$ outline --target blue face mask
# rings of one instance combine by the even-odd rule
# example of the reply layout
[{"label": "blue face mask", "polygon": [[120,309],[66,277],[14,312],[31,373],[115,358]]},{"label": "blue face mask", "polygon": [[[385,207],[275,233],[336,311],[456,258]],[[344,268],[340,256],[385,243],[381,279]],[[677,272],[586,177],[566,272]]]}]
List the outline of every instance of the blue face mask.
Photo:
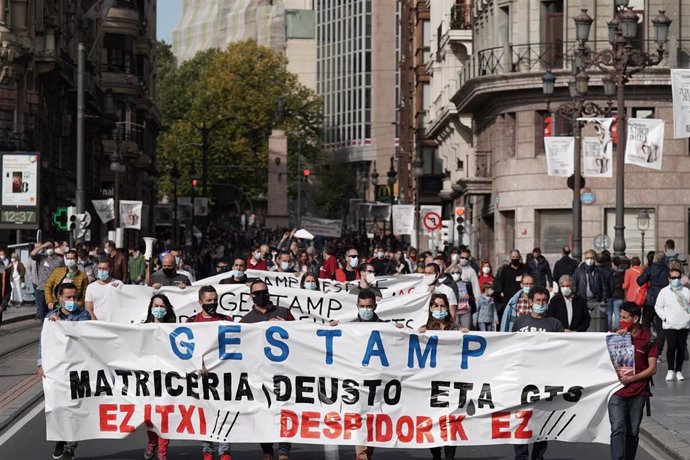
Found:
[{"label": "blue face mask", "polygon": [[291,267],[290,266],[289,262],[281,262],[281,266],[280,264],[282,270],[287,270]]},{"label": "blue face mask", "polygon": [[436,311],[432,311],[432,317],[437,320],[441,320],[445,319],[448,315],[448,311],[446,310],[434,310]]},{"label": "blue face mask", "polygon": [[670,284],[673,289],[677,289],[681,287],[681,280],[679,279],[672,279]]},{"label": "blue face mask", "polygon": [[305,282],[304,284],[304,288],[308,290],[316,290],[317,288],[317,286],[315,282]]},{"label": "blue face mask", "polygon": [[165,307],[152,307],[151,312],[153,317],[157,319],[163,319],[166,315],[167,311]]},{"label": "blue face mask", "polygon": [[109,278],[109,272],[107,271],[103,271],[99,270],[97,273],[97,276],[99,280],[103,281],[107,281]]},{"label": "blue face mask", "polygon": [[233,270],[232,272],[232,276],[237,279],[239,279],[243,277],[244,273],[244,271],[240,270]]},{"label": "blue face mask", "polygon": [[358,308],[358,314],[360,318],[364,321],[368,321],[372,319],[374,314],[374,309],[372,308]]},{"label": "blue face mask", "polygon": [[179,266],[181,261],[180,257],[176,256],[175,259],[175,265],[178,266]]},{"label": "blue face mask", "polygon": [[523,286],[522,291],[525,294],[529,294],[529,292],[531,288],[529,287],[524,287]]},{"label": "blue face mask", "polygon": [[78,307],[76,302],[74,301],[63,301],[63,305],[64,309],[68,311],[68,312],[72,312],[76,311]]},{"label": "blue face mask", "polygon": [[536,313],[541,315],[546,313],[548,309],[548,305],[541,305],[533,304],[532,307],[532,311]]}]

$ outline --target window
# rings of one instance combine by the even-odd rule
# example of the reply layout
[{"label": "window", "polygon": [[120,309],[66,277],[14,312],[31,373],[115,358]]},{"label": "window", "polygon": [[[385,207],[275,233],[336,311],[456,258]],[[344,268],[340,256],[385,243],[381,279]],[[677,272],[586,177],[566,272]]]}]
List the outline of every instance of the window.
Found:
[{"label": "window", "polygon": [[572,235],[572,218],[573,220],[572,210],[568,209],[557,209],[553,210],[537,210],[537,222],[539,239],[536,245],[541,248],[543,254],[559,254],[564,245],[571,245]]},{"label": "window", "polygon": [[[641,256],[643,243],[642,238],[642,234],[637,225],[637,217],[642,209],[638,208],[626,208],[624,216],[624,236],[626,244],[626,256],[630,257],[635,256]],[[645,252],[656,249],[656,235],[655,231],[656,223],[655,209],[645,208],[650,217],[648,228],[645,232],[644,241]],[[610,239],[611,245],[607,248],[613,253],[613,244],[615,240],[615,232],[614,228],[615,222],[615,209],[606,209],[605,221],[606,225],[606,234]],[[647,258],[640,259],[644,262]]]},{"label": "window", "polygon": [[443,174],[443,162],[439,156],[435,148],[426,146],[422,147],[423,169],[425,175],[432,174]]}]

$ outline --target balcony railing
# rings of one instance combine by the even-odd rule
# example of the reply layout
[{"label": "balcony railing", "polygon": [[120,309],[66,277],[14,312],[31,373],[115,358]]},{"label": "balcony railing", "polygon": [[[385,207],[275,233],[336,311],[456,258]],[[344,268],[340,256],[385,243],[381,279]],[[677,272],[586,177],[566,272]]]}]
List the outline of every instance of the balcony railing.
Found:
[{"label": "balcony railing", "polygon": [[473,17],[473,4],[456,4],[451,6],[450,23],[449,25],[451,30],[468,30],[472,29]]}]

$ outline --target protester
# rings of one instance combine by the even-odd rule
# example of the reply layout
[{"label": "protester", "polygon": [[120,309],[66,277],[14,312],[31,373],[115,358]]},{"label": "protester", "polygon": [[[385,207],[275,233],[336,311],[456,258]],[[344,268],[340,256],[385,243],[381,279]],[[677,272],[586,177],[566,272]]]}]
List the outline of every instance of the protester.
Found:
[{"label": "protester", "polygon": [[493,331],[497,329],[499,323],[496,306],[493,297],[493,287],[491,282],[484,282],[482,285],[482,293],[478,297],[476,311],[472,316],[472,321],[475,328],[481,331]]},{"label": "protester", "polygon": [[[641,262],[639,257],[635,256],[631,258],[631,265],[625,272],[624,281],[622,287],[626,293],[625,301],[637,303],[639,307],[644,305],[644,299],[640,305],[638,302],[638,297],[640,293],[641,286],[637,284],[637,279],[642,273]],[[646,299],[646,288],[645,290],[645,301]]]},{"label": "protester", "polygon": [[383,297],[380,289],[376,285],[375,270],[372,264],[364,263],[358,267],[360,278],[359,284],[349,288],[348,293],[354,295],[358,295],[361,290],[368,289],[375,293],[375,296],[379,299]]},{"label": "protester", "polygon": [[301,289],[321,291],[320,283],[318,278],[315,274],[311,273],[306,273],[301,277],[300,284]]},{"label": "protester", "polygon": [[664,287],[668,286],[669,282],[668,276],[669,274],[668,267],[665,262],[665,253],[658,251],[654,253],[653,261],[636,280],[637,284],[641,286],[648,282],[648,286],[646,299],[642,314],[642,324],[649,329],[653,324],[659,355],[664,351],[665,338],[662,320],[655,311],[655,306],[658,294]]},{"label": "protester", "polygon": [[601,269],[595,265],[596,253],[592,250],[587,250],[584,255],[584,262],[576,270],[573,276],[574,282],[573,290],[581,297],[585,298],[589,309],[592,310],[605,306],[609,296],[607,290],[608,283],[604,279],[604,275]]},{"label": "protester", "polygon": [[47,242],[35,247],[30,254],[31,258],[35,261],[36,271],[36,284],[34,292],[35,296],[35,301],[37,313],[37,319],[43,321],[49,310],[45,298],[45,283],[52,272],[56,268],[64,265],[63,258],[55,253],[53,243]]},{"label": "protester", "polygon": [[22,292],[25,284],[25,280],[26,270],[23,264],[19,259],[17,253],[12,253],[10,261],[9,271],[9,275],[12,286],[11,291],[11,304],[21,306],[24,301]]},{"label": "protester", "polygon": [[[455,314],[455,319],[459,325],[465,328],[469,328],[472,320],[473,305],[476,311],[476,301],[470,283],[462,279],[463,275],[462,267],[459,265],[451,266],[449,275],[453,282],[454,291],[457,301],[457,306]],[[443,280],[441,284],[447,284]],[[448,276],[445,277],[447,280]]]},{"label": "protester", "polygon": [[3,312],[8,308],[11,296],[12,290],[12,266],[7,267],[4,263],[0,263],[0,326],[2,323]]},{"label": "protester", "polygon": [[[177,319],[172,305],[167,296],[160,294],[154,294],[149,303],[145,323],[176,323]],[[148,443],[144,453],[144,459],[149,460],[157,455],[157,460],[166,460],[169,440],[165,439],[152,430],[147,430]]]},{"label": "protester", "polygon": [[[216,263],[215,270],[215,274],[220,274],[228,272],[231,268],[229,263],[228,260],[227,260],[222,257],[219,257]],[[244,260],[243,261],[243,266],[246,264]]]},{"label": "protester", "polygon": [[375,248],[373,256],[370,260],[369,263],[374,267],[376,276],[386,276],[395,273],[395,269],[394,265],[390,260],[385,258],[385,253],[383,245],[377,244]]},{"label": "protester", "polygon": [[409,246],[404,256],[410,270],[410,273],[415,273],[418,271],[417,262],[417,256],[418,254],[417,249],[412,246]]},{"label": "protester", "polygon": [[497,305],[499,317],[503,317],[504,310],[508,302],[517,292],[521,290],[522,278],[527,271],[522,261],[520,253],[516,248],[510,252],[510,262],[502,267],[496,275],[494,283],[494,292],[499,305]]},{"label": "protester", "polygon": [[131,284],[140,285],[144,285],[146,270],[146,262],[143,255],[136,246],[129,249],[128,267],[129,275],[129,280]]},{"label": "protester", "polygon": [[276,271],[283,273],[295,273],[296,271],[293,266],[291,256],[289,252],[282,252],[278,254],[276,262]]},{"label": "protester", "polygon": [[[230,273],[230,277],[224,278],[218,284],[245,284],[248,282],[248,278],[246,274],[245,265],[245,260],[241,258],[236,258],[233,263],[232,267],[232,271]],[[224,271],[218,273],[223,273],[227,271],[224,269],[222,264],[224,263],[227,268],[227,261],[219,261],[216,267],[217,272],[219,268]]]},{"label": "protester", "polygon": [[617,256],[612,259],[611,266],[612,270],[610,278],[610,298],[608,304],[607,315],[609,323],[608,323],[610,331],[617,331],[619,327],[620,307],[625,300],[625,292],[623,287],[625,275],[625,271],[621,265],[621,259]]},{"label": "protester", "polygon": [[679,381],[685,380],[682,369],[687,344],[688,332],[690,328],[690,289],[681,285],[682,272],[678,268],[674,268],[669,271],[669,278],[670,284],[659,291],[654,307],[656,314],[662,322],[663,334],[667,342],[667,349],[666,354],[668,365],[666,380],[671,382],[674,378]]},{"label": "protester", "polygon": [[562,257],[554,264],[553,275],[553,280],[560,280],[563,275],[568,275],[572,276],[579,265],[578,261],[570,257],[571,251],[570,247],[566,245],[562,247]]},{"label": "protester", "polygon": [[558,281],[560,292],[553,296],[549,304],[548,315],[560,321],[563,326],[565,332],[586,332],[590,325],[591,319],[586,300],[573,291],[573,278],[569,275],[562,275]]},{"label": "protester", "polygon": [[480,287],[483,287],[485,283],[490,283],[493,285],[495,278],[493,274],[492,266],[489,259],[483,259],[480,263],[481,270],[478,279],[478,283]]},{"label": "protester", "polygon": [[45,299],[49,309],[53,310],[54,306],[57,301],[57,294],[60,285],[67,282],[74,284],[77,288],[77,301],[80,306],[84,306],[85,295],[88,283],[88,279],[85,273],[79,270],[77,262],[77,252],[74,250],[69,250],[64,256],[65,267],[59,267],[55,269],[46,281],[44,287]]},{"label": "protester", "polygon": [[451,316],[455,322],[459,320],[456,317],[458,302],[456,295],[452,288],[441,282],[441,273],[439,265],[432,262],[424,266],[425,280],[429,292],[441,293],[447,296],[449,303]]},{"label": "protester", "polygon": [[[664,261],[669,268],[672,262],[677,261],[683,266],[687,264],[687,260],[677,252],[675,250],[675,242],[672,238],[665,241],[664,250]],[[683,273],[683,269],[681,268],[681,273]]]},{"label": "protester", "polygon": [[646,400],[651,394],[649,390],[649,381],[656,372],[658,351],[656,344],[649,330],[640,324],[641,316],[640,308],[632,302],[626,302],[621,305],[620,328],[619,334],[623,335],[630,334],[632,343],[634,347],[634,375],[620,375],[619,380],[625,386],[610,397],[608,405],[611,426],[610,447],[612,460],[626,460],[635,458],[639,440],[639,430]]},{"label": "protester", "polygon": [[534,282],[531,275],[526,274],[521,277],[521,282],[520,284],[521,290],[516,292],[508,302],[501,318],[501,323],[500,332],[510,332],[517,317],[527,315],[529,315],[532,307],[530,293]]},{"label": "protester", "polygon": [[[271,320],[286,321],[294,321],[294,317],[287,308],[275,306],[270,300],[269,290],[265,282],[261,281],[254,281],[250,287],[250,291],[253,303],[252,310],[241,319],[240,323],[257,323]],[[278,442],[278,460],[289,460],[289,455],[291,448],[291,444],[286,442]],[[264,460],[273,460],[274,451],[273,448],[273,443],[260,443],[263,453]]]},{"label": "protester", "polygon": [[111,271],[114,278],[126,283],[129,278],[128,273],[128,266],[126,257],[121,251],[116,248],[116,243],[111,240],[106,240],[104,246],[104,252],[112,259],[112,267]]},{"label": "protester", "polygon": [[[71,283],[64,283],[60,285],[58,293],[58,303],[54,309],[46,314],[45,319],[49,321],[85,321],[91,319],[90,313],[80,308],[77,302],[77,287]],[[74,457],[74,453],[78,445],[76,441],[57,441],[55,447],[53,454],[54,459],[66,458],[70,459]],[[41,345],[39,340],[37,367],[37,374],[42,378],[46,378],[42,366],[42,360]]]},{"label": "protester", "polygon": [[150,280],[151,286],[155,289],[159,289],[163,286],[176,286],[181,289],[183,289],[187,286],[192,285],[188,277],[182,274],[178,273],[175,263],[175,256],[172,254],[166,254],[162,260],[162,269],[152,274]]},{"label": "protester", "polygon": [[83,248],[77,251],[78,259],[78,266],[80,271],[84,272],[87,276],[88,282],[91,283],[96,280],[96,263],[91,259],[87,250]]},{"label": "protester", "polygon": [[338,266],[334,248],[330,244],[326,244],[323,250],[323,262],[320,268],[319,273],[319,278],[324,279],[335,279],[335,273]]},{"label": "protester", "polygon": [[84,297],[86,311],[90,314],[90,319],[97,320],[95,309],[101,307],[105,308],[105,302],[108,293],[107,289],[116,288],[122,285],[121,281],[111,277],[111,258],[108,256],[103,256],[99,261],[97,267],[97,280],[87,286]]},{"label": "protester", "polygon": [[335,279],[340,282],[345,282],[359,280],[359,272],[357,269],[359,265],[359,254],[357,249],[353,247],[346,250],[346,260],[343,268],[338,268],[335,273]]},{"label": "protester", "polygon": [[[461,279],[470,285],[471,295],[473,296],[478,296],[481,292],[481,285],[478,278],[477,271],[471,266],[471,252],[467,249],[461,249],[459,253],[458,264],[462,268]],[[465,327],[469,327],[467,324]]]},{"label": "protester", "polygon": [[550,289],[552,288],[553,279],[549,263],[542,254],[540,248],[535,247],[532,252],[532,258],[527,263],[527,272],[533,277],[535,286]]},{"label": "protester", "polygon": [[266,260],[264,260],[264,255],[259,247],[255,247],[250,250],[251,256],[247,261],[245,266],[249,269],[256,270],[261,270],[265,271],[268,270],[268,266]]}]

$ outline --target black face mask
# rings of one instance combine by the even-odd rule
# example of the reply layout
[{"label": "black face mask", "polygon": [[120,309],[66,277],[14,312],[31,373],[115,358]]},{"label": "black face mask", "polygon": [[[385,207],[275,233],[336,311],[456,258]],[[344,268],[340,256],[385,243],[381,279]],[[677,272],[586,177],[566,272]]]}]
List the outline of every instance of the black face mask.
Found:
[{"label": "black face mask", "polygon": [[171,278],[176,275],[176,270],[173,268],[162,268],[163,272],[166,277]]},{"label": "black face mask", "polygon": [[521,260],[519,259],[511,259],[511,265],[516,266],[516,267],[521,265]]},{"label": "black face mask", "polygon": [[202,307],[205,312],[210,315],[214,315],[215,314],[217,310],[218,304],[217,302],[213,302],[215,303],[202,304]]},{"label": "black face mask", "polygon": [[258,306],[263,308],[267,306],[268,306],[270,300],[269,293],[266,291],[258,291],[253,294],[254,303]]}]

